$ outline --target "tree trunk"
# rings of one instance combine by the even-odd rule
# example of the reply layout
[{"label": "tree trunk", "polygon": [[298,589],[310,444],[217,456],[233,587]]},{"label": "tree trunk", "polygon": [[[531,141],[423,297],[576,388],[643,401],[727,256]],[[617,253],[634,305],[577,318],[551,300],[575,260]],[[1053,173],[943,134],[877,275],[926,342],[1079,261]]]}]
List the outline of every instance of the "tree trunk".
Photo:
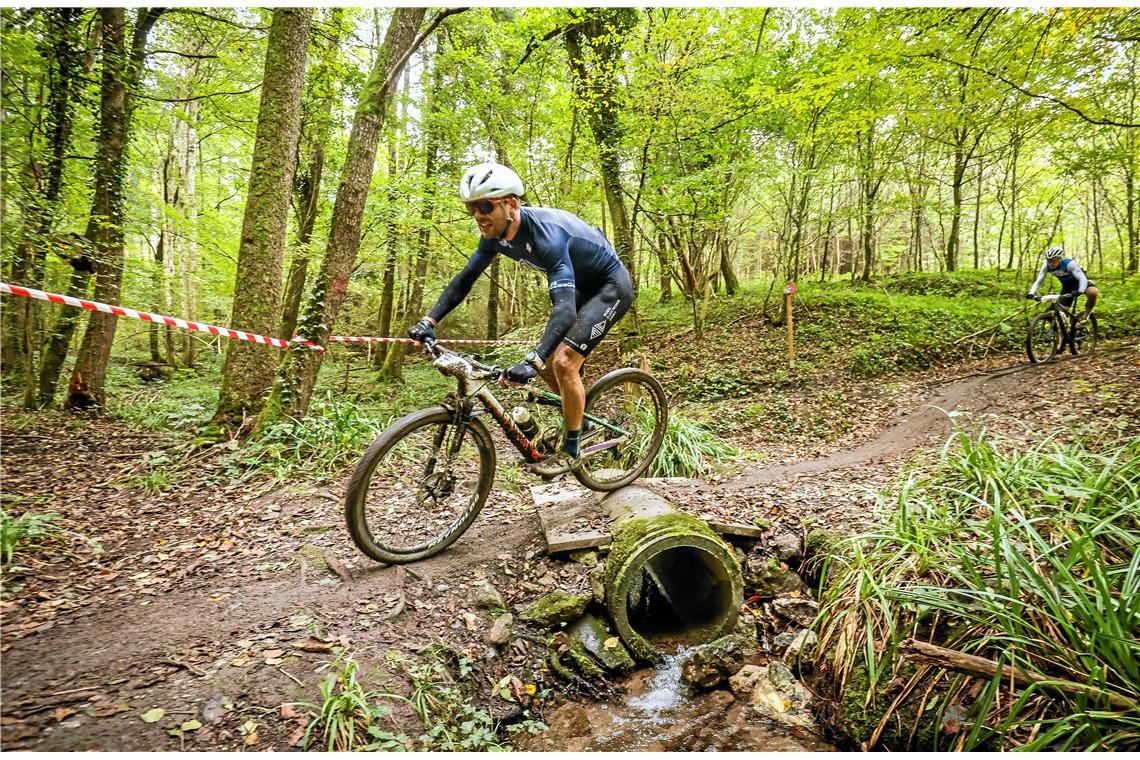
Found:
[{"label": "tree trunk", "polygon": [[[147,38],[163,9],[139,9],[128,57],[125,34],[126,16],[124,8],[100,8],[99,13],[103,44],[103,62],[94,190],[91,215],[96,222],[95,242],[97,254],[94,299],[118,304],[121,290],[124,252],[122,185],[126,167],[125,152],[129,137],[133,104],[132,90],[137,86]],[[100,312],[92,312],[69,384],[67,407],[71,409],[105,405],[104,383],[118,317]]]},{"label": "tree trunk", "polygon": [[[80,308],[65,305],[60,307],[60,312],[51,335],[45,347],[38,380],[37,405],[41,408],[47,408],[53,404],[55,390],[75,329],[84,310]],[[85,298],[93,268],[90,258],[80,257],[71,261],[72,268],[67,295],[77,298]]]},{"label": "tree trunk", "polygon": [[[618,86],[617,65],[621,61],[622,48],[617,41],[636,17],[634,9],[624,8],[590,9],[590,17],[584,22],[567,30],[564,39],[570,60],[578,102],[585,107],[599,153],[599,162],[604,190],[612,224],[615,249],[629,272],[636,290],[637,274],[634,259],[634,249],[629,217],[625,207],[618,150],[621,136],[616,99]],[[588,68],[582,41],[589,45],[594,65],[592,69]],[[636,303],[630,309],[637,322]]]},{"label": "tree trunk", "polygon": [[[268,41],[258,122],[238,257],[231,324],[242,330],[269,335],[280,325],[281,282],[286,233],[300,131],[301,97],[312,12],[309,8],[284,8],[274,10]],[[246,415],[257,413],[272,382],[277,354],[260,344],[243,341],[230,341],[227,347],[223,381],[214,422],[236,424]]]},{"label": "tree trunk", "polygon": [[[323,346],[330,333],[346,294],[348,281],[360,245],[361,225],[367,192],[371,181],[377,148],[391,96],[394,82],[413,49],[417,32],[425,14],[425,8],[396,8],[384,41],[361,95],[348,145],[341,183],[337,193],[326,253],[298,332]],[[323,354],[302,346],[285,352],[270,397],[260,417],[263,423],[287,416],[302,417],[307,409]]]},{"label": "tree trunk", "polygon": [[319,207],[319,196],[324,160],[324,145],[321,141],[315,146],[309,166],[298,185],[299,214],[296,252],[292,261],[286,283],[282,316],[281,337],[288,339],[294,335],[300,306],[306,281],[309,261],[309,246]]}]

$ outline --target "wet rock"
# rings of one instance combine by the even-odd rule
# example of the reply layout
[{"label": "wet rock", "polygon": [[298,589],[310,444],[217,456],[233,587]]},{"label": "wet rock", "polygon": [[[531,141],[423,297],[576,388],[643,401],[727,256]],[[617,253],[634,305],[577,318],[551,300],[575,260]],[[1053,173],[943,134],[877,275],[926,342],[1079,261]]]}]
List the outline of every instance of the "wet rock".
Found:
[{"label": "wet rock", "polygon": [[748,558],[745,568],[744,582],[755,594],[765,598],[794,592],[803,593],[807,592],[807,587],[799,576],[775,557],[755,553]]},{"label": "wet rock", "polygon": [[786,596],[774,599],[771,604],[772,610],[777,617],[796,624],[801,627],[807,627],[811,625],[815,618],[818,611],[818,603],[808,598],[793,596]]},{"label": "wet rock", "polygon": [[606,670],[612,673],[623,674],[633,671],[635,665],[634,660],[624,645],[601,618],[587,613],[567,631],[573,640],[581,642],[585,649],[599,661]]},{"label": "wet rock", "polygon": [[573,595],[561,590],[555,590],[527,606],[520,615],[521,620],[543,628],[550,628],[573,621],[582,615],[592,597],[586,596]]},{"label": "wet rock", "polygon": [[771,651],[778,655],[782,655],[793,642],[798,634],[790,631],[786,631],[776,635],[772,641]]},{"label": "wet rock", "polygon": [[803,557],[804,547],[799,535],[789,532],[781,532],[774,537],[768,547],[769,551],[780,561],[791,566],[797,566]]},{"label": "wet rock", "polygon": [[763,667],[755,665],[745,665],[735,674],[729,678],[729,687],[732,692],[740,696],[746,696],[751,694],[757,682],[762,678],[766,676],[766,671]]},{"label": "wet rock", "polygon": [[710,689],[725,681],[731,675],[739,671],[742,667],[745,654],[746,643],[739,636],[731,635],[716,640],[693,650],[683,661],[681,676],[684,682],[702,689]]},{"label": "wet rock", "polygon": [[494,646],[500,646],[510,640],[513,624],[513,616],[509,613],[503,613],[494,619],[491,627],[485,635],[484,639],[485,643]]},{"label": "wet rock", "polygon": [[501,595],[488,581],[484,580],[479,586],[476,592],[475,603],[476,607],[493,611],[498,610],[505,610],[506,606]]},{"label": "wet rock", "polygon": [[810,665],[813,652],[818,641],[818,636],[812,631],[805,629],[796,634],[794,638],[787,647],[782,656],[782,661],[792,668],[798,670]]}]

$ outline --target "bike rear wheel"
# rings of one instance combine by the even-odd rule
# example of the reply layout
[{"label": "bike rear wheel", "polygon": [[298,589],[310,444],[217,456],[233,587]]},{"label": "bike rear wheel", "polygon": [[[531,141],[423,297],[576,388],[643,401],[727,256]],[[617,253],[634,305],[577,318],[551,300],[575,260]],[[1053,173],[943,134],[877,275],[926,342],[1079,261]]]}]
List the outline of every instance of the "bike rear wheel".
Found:
[{"label": "bike rear wheel", "polygon": [[598,491],[611,491],[629,484],[645,473],[660,449],[668,424],[668,405],[662,386],[648,373],[632,368],[622,368],[606,374],[587,391],[585,408],[586,418],[581,441],[582,464],[574,473],[577,480],[588,488]]},{"label": "bike rear wheel", "polygon": [[414,562],[441,552],[457,540],[479,513],[492,487],[496,462],[492,438],[484,423],[474,417],[462,425],[456,423],[456,412],[441,406],[414,412],[392,425],[366,451],[352,475],[346,497],[345,515],[349,533],[358,548],[374,560],[395,564]]},{"label": "bike rear wheel", "polygon": [[1029,325],[1026,341],[1026,349],[1030,363],[1038,363],[1051,360],[1057,352],[1060,342],[1060,328],[1057,316],[1052,312],[1046,312],[1035,316]]},{"label": "bike rear wheel", "polygon": [[1100,338],[1096,314],[1090,314],[1087,318],[1078,325],[1074,343],[1075,353],[1080,354],[1088,354],[1094,351]]}]

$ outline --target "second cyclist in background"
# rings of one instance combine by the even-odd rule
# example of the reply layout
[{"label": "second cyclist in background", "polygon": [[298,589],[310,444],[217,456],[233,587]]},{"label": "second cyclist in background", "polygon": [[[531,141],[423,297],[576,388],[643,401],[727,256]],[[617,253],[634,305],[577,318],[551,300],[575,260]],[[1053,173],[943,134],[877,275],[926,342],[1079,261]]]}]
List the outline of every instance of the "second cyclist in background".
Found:
[{"label": "second cyclist in background", "polygon": [[1065,257],[1062,247],[1054,246],[1046,250],[1042,266],[1036,279],[1025,297],[1036,300],[1038,290],[1043,283],[1047,275],[1052,275],[1060,281],[1062,294],[1075,310],[1077,297],[1083,293],[1086,297],[1085,309],[1079,316],[1080,320],[1087,318],[1094,308],[1098,292],[1094,282],[1088,279],[1084,272],[1074,259]]}]

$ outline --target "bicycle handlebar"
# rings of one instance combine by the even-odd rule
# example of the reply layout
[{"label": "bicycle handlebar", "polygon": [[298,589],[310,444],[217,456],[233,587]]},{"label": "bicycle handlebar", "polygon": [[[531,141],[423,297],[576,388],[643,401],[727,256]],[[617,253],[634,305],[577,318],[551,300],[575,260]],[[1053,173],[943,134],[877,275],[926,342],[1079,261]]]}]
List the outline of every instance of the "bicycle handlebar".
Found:
[{"label": "bicycle handlebar", "polygon": [[[457,375],[461,374],[468,379],[475,380],[487,379],[496,382],[502,377],[504,370],[496,366],[484,364],[480,362],[472,356],[460,353],[444,347],[436,340],[429,338],[423,342],[425,349],[435,360],[434,365],[445,374]],[[440,362],[446,357],[454,360]]]}]

